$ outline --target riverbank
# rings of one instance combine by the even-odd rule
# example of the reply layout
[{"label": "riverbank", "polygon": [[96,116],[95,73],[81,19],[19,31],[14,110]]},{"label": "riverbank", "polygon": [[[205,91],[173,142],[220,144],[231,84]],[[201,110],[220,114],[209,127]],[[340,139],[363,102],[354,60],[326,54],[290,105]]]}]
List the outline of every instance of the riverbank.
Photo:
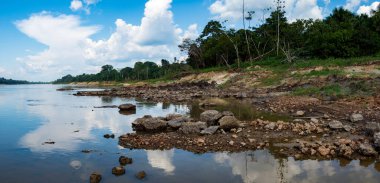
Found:
[{"label": "riverbank", "polygon": [[380,117],[380,62],[374,61],[340,66],[336,65],[322,65],[307,67],[283,68],[258,65],[248,67],[243,71],[236,72],[216,71],[187,75],[174,82],[170,81],[151,83],[141,83],[99,91],[85,91],[77,92],[75,96],[105,96],[135,98],[139,98],[146,101],[161,102],[189,103],[195,100],[199,101],[201,106],[206,108],[218,105],[209,98],[231,99],[246,101],[259,110],[276,115],[288,116],[291,120],[286,121],[276,120],[269,121],[259,118],[243,122],[231,131],[219,131],[212,135],[204,136],[200,134],[185,134],[170,130],[151,133],[134,133],[121,136],[119,144],[125,147],[141,149],[166,149],[177,148],[199,153],[225,151],[236,152],[266,148],[272,149],[285,156],[292,156],[298,158],[310,158],[325,159],[341,157],[350,159],[377,158],[377,144],[376,133],[380,131],[379,125]]}]

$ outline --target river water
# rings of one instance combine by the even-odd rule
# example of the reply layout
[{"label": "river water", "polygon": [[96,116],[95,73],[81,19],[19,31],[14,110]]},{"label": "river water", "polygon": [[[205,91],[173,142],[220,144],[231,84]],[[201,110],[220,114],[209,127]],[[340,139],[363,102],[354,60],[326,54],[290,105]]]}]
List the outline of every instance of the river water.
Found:
[{"label": "river water", "polygon": [[[63,86],[55,85],[22,85],[8,86],[0,85],[0,182],[9,183],[42,183],[46,182],[63,183],[70,183],[89,182],[89,175],[93,172],[98,172],[102,174],[103,178],[102,182],[215,182],[322,182],[380,182],[380,164],[369,161],[357,161],[337,160],[325,161],[309,160],[297,161],[292,158],[278,158],[268,150],[252,151],[240,153],[219,153],[195,154],[177,149],[163,151],[139,150],[124,149],[118,145],[117,139],[103,139],[104,134],[112,133],[118,136],[132,131],[131,122],[135,119],[144,115],[161,116],[172,113],[193,114],[195,109],[189,106],[169,104],[140,102],[133,99],[102,97],[78,97],[71,95],[77,91],[59,92],[55,90]],[[122,155],[133,158],[133,164],[126,167],[126,174],[118,177],[111,174],[111,169],[118,164],[118,158]],[[93,108],[97,106],[112,105],[118,105],[124,103],[132,103],[137,105],[137,114],[120,114],[117,109]],[[133,176],[143,169],[147,174],[146,180],[138,180]],[[81,150],[92,150],[92,153],[82,153]],[[44,142],[56,142],[48,145]]]}]

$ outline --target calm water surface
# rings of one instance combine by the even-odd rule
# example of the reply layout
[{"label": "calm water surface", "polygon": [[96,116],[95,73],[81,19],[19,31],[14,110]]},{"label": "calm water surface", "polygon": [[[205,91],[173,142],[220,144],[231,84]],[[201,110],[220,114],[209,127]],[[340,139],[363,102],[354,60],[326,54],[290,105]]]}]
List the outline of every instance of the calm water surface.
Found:
[{"label": "calm water surface", "polygon": [[[118,136],[131,131],[131,122],[135,119],[144,115],[161,116],[171,113],[192,114],[196,110],[200,110],[190,106],[155,103],[145,103],[130,99],[102,97],[76,97],[71,94],[76,91],[57,92],[56,89],[63,86],[41,85],[0,86],[0,182],[13,183],[13,182],[40,183],[46,182],[63,183],[88,182],[89,175],[95,171],[100,172],[103,176],[103,182],[247,182],[380,182],[380,164],[362,161],[320,161],[314,160],[296,161],[292,158],[278,159],[267,150],[238,153],[211,153],[199,155],[176,149],[164,151],[130,150],[118,146],[117,139],[105,139],[101,136],[107,133],[113,133]],[[126,174],[117,178],[111,174],[112,167],[117,166],[119,155],[125,155],[133,158],[134,163],[126,167]],[[137,104],[137,113],[129,115],[119,114],[118,109],[98,109],[93,106],[118,105],[123,103],[132,103]],[[142,170],[146,171],[148,175],[146,179],[142,181],[135,179],[134,174]],[[87,154],[80,152],[84,150],[94,150],[94,152]],[[55,141],[53,145],[43,144],[50,141]]]}]

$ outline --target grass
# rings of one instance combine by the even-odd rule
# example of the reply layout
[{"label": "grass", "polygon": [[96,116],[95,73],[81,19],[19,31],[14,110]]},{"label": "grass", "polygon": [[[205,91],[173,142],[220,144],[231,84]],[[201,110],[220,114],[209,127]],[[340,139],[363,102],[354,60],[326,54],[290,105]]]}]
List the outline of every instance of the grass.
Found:
[{"label": "grass", "polygon": [[294,90],[292,94],[295,95],[299,96],[306,95],[311,96],[309,95],[326,96],[335,96],[340,97],[349,95],[350,93],[349,89],[337,84],[331,84],[333,85],[328,85],[321,87],[317,87],[313,86],[309,87],[301,87]]}]

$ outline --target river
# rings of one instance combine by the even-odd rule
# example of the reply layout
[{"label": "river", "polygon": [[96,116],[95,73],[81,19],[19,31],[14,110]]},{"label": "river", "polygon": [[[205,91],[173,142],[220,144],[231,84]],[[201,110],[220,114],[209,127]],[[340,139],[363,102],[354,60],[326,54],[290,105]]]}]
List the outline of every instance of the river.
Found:
[{"label": "river", "polygon": [[[77,91],[59,92],[55,90],[63,86],[57,85],[0,85],[0,182],[15,183],[40,183],[44,182],[65,183],[89,182],[89,177],[92,172],[99,172],[103,178],[102,182],[221,182],[322,182],[380,182],[380,163],[362,161],[332,160],[328,161],[308,160],[297,161],[292,158],[279,158],[267,150],[252,151],[240,153],[218,153],[196,154],[177,149],[163,151],[157,150],[136,150],[124,149],[118,145],[117,139],[104,139],[103,134],[114,134],[118,136],[132,131],[131,122],[135,119],[145,115],[164,116],[171,113],[192,114],[194,108],[186,105],[141,102],[133,99],[102,97],[78,97],[71,95]],[[127,166],[125,175],[117,177],[111,174],[111,169],[118,165],[118,158],[122,155],[133,158],[133,164]],[[120,114],[116,108],[93,108],[97,106],[118,105],[124,103],[132,103],[137,105],[136,114]],[[146,180],[137,180],[134,175],[143,169],[147,174]],[[83,153],[82,150],[91,150],[91,153]],[[45,142],[55,142],[49,145]]]}]

